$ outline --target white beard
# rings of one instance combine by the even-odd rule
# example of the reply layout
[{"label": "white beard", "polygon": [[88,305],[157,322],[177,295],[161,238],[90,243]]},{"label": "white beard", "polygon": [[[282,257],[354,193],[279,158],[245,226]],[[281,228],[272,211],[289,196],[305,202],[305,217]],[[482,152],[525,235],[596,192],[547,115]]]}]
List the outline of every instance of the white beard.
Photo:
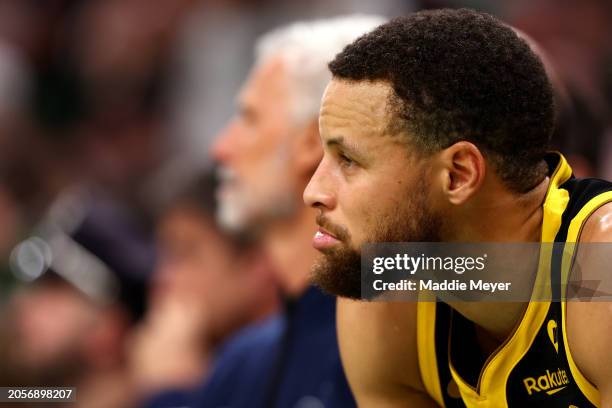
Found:
[{"label": "white beard", "polygon": [[233,171],[227,168],[220,168],[219,175],[222,184],[217,193],[217,220],[223,229],[235,233],[247,233],[259,228],[268,221],[291,216],[295,213],[298,207],[295,192],[290,187],[283,190],[278,188],[279,184],[289,185],[277,179],[284,174],[277,170],[269,172],[271,179],[275,179],[273,184],[264,185],[261,190],[252,189],[240,183]]}]

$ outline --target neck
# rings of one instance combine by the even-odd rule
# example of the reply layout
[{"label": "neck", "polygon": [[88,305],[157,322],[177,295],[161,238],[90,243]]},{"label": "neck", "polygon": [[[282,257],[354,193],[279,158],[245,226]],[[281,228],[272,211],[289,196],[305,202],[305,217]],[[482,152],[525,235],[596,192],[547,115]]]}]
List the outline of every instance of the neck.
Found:
[{"label": "neck", "polygon": [[485,190],[477,200],[458,217],[461,221],[460,225],[455,226],[447,238],[448,241],[469,242],[539,242],[541,237],[541,230],[543,215],[543,204],[549,183],[548,177],[530,191],[519,195],[509,192],[498,184]]},{"label": "neck", "polygon": [[[470,210],[470,215],[462,217],[462,225],[455,230],[462,232],[453,237],[449,241],[478,242],[540,242],[543,217],[543,204],[549,182],[547,177],[540,184],[530,191],[519,196],[500,189],[490,189]],[[522,317],[527,305],[525,302],[489,302],[485,308],[477,302],[455,302],[451,306],[482,329],[499,344],[509,336]],[[533,274],[525,270],[521,277],[532,280]]]},{"label": "neck", "polygon": [[271,258],[278,273],[281,287],[284,293],[290,297],[298,297],[309,287],[311,268],[318,254],[311,244],[312,238],[316,231],[315,214],[314,210],[304,207],[293,218],[270,226],[263,235],[263,243]]}]

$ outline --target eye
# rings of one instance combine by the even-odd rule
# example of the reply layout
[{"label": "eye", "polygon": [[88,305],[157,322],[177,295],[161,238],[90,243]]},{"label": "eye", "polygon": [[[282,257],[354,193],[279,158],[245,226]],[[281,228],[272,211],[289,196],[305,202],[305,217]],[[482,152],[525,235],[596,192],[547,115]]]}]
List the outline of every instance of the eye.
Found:
[{"label": "eye", "polygon": [[339,153],[338,156],[341,166],[346,167],[352,167],[357,163],[350,158],[344,154],[343,153]]}]

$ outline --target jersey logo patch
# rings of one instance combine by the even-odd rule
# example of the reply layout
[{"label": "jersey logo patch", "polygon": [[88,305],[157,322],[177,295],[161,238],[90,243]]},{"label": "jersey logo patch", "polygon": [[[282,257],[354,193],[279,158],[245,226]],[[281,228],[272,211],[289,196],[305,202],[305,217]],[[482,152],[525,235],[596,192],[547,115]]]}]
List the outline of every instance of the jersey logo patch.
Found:
[{"label": "jersey logo patch", "polygon": [[457,383],[453,380],[455,379],[451,379],[447,386],[447,392],[448,396],[454,399],[458,399],[462,397],[461,396]]},{"label": "jersey logo patch", "polygon": [[547,330],[549,338],[551,341],[557,353],[558,353],[558,328],[557,324],[555,320],[549,320],[547,326]]},{"label": "jersey logo patch", "polygon": [[522,380],[529,395],[534,393],[545,392],[549,395],[552,395],[567,387],[570,382],[566,371],[562,369],[557,369],[559,370],[551,372],[546,369],[546,373],[536,378],[534,377],[528,377]]}]

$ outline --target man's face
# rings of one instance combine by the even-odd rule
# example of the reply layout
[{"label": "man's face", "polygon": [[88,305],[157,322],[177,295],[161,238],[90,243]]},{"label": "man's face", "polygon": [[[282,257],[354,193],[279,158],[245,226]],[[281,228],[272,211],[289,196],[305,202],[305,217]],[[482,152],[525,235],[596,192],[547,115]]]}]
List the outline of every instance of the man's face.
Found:
[{"label": "man's face", "polygon": [[313,245],[324,255],[314,268],[314,279],[324,289],[337,295],[360,298],[360,250],[364,243],[379,242],[439,241],[440,218],[429,204],[427,159],[411,151],[410,144],[400,135],[389,135],[387,129],[390,115],[387,105],[391,90],[390,86],[381,82],[355,82],[333,79],[327,88],[322,102],[319,124],[324,156],[304,193],[305,203],[321,211],[316,219],[320,227],[313,240]]},{"label": "man's face", "polygon": [[73,370],[83,369],[84,363],[82,351],[87,341],[88,335],[99,321],[100,311],[94,304],[66,283],[42,283],[25,289],[17,294],[11,304],[14,322],[12,353],[11,357],[15,365],[24,375],[39,378],[56,376],[56,380],[61,380],[64,376],[74,374]]},{"label": "man's face", "polygon": [[178,305],[192,324],[207,341],[216,341],[224,338],[246,320],[244,316],[250,316],[250,308],[264,302],[270,292],[264,293],[259,289],[265,285],[269,287],[273,282],[270,278],[271,272],[252,261],[250,248],[237,252],[229,240],[214,227],[213,220],[200,210],[187,204],[176,206],[163,216],[158,228],[159,262],[154,281],[149,307],[154,313]]},{"label": "man's face", "polygon": [[[219,286],[223,286],[227,280],[232,280],[236,275],[232,269],[232,262],[233,254],[229,242],[214,227],[212,219],[208,219],[200,210],[193,208],[188,205],[179,205],[169,211],[161,217],[158,229],[158,247],[160,253],[158,267],[155,276],[151,299],[154,307],[170,299],[177,299],[194,300],[205,303],[216,299]],[[206,309],[214,309],[218,304],[207,304]]]},{"label": "man's face", "polygon": [[295,184],[294,170],[291,164],[291,141],[296,129],[292,126],[289,89],[285,65],[280,58],[273,58],[255,67],[238,97],[238,112],[217,140],[212,150],[213,157],[220,163],[221,186],[218,192],[219,208],[218,218],[222,225],[232,230],[243,231],[264,225],[268,221],[293,214],[300,204],[299,190]]},{"label": "man's face", "polygon": [[236,296],[232,296],[232,286],[238,283],[241,276],[235,269],[234,254],[228,241],[213,226],[213,221],[197,209],[180,205],[163,215],[158,230],[158,240],[160,256],[153,287],[150,308],[156,310],[162,310],[169,305],[179,304],[190,309],[189,313],[194,325],[199,328],[205,324],[208,338],[223,337],[228,331],[225,326],[234,319],[244,301]]}]

